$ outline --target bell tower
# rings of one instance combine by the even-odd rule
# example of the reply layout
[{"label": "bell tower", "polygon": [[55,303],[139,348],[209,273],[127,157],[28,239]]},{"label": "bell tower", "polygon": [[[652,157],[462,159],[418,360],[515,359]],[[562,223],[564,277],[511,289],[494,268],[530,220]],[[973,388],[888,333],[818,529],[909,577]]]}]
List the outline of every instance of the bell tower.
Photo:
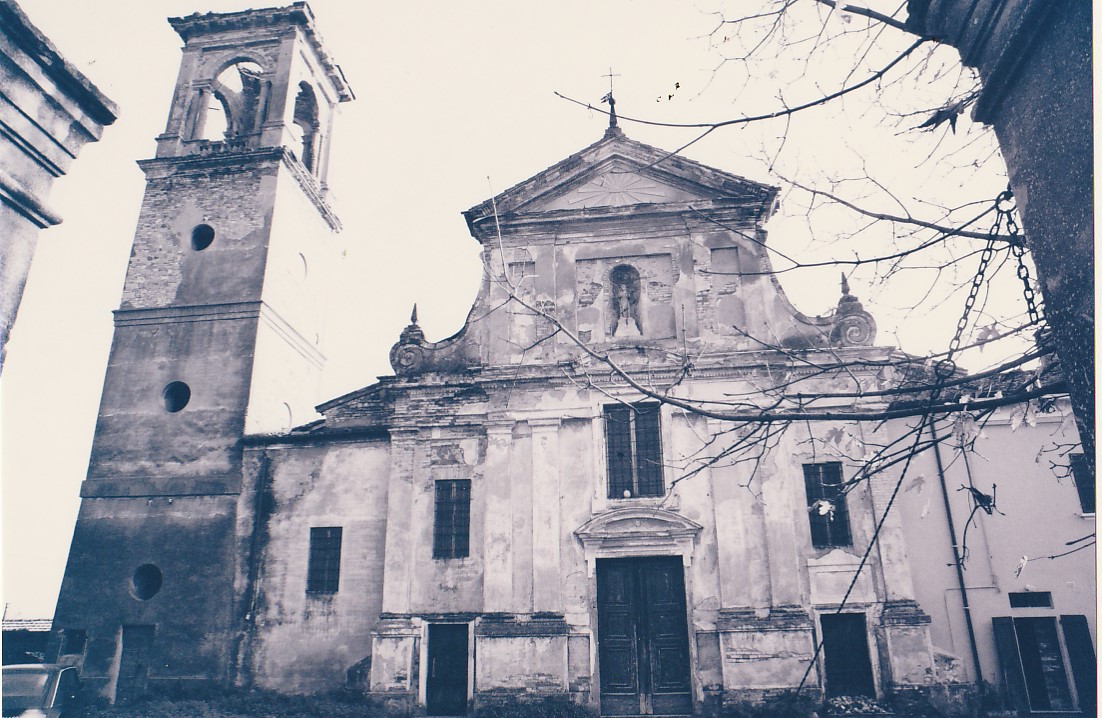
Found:
[{"label": "bell tower", "polygon": [[244,435],[278,432],[311,420],[324,359],[320,350],[322,295],[339,222],[327,200],[326,174],[336,105],[354,98],[350,88],[324,46],[309,6],[301,2],[280,8],[174,18],[169,21],[183,40],[182,60],[165,132],[157,138],[156,156],[138,163],[148,178],[124,286],[80,511],[55,617],[59,651],[83,662],[83,679],[120,702],[158,682],[231,680],[235,639],[243,629],[237,603],[248,573],[241,548],[250,541],[242,511]]}]

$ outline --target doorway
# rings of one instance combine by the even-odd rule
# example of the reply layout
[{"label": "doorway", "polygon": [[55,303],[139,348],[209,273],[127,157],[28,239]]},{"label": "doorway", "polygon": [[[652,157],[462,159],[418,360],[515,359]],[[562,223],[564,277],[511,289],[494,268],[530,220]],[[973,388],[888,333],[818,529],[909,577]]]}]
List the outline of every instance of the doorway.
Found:
[{"label": "doorway", "polygon": [[155,627],[151,625],[123,625],[121,632],[121,656],[119,662],[115,702],[124,705],[132,702],[143,696],[146,692],[148,672],[155,632]]},{"label": "doorway", "polygon": [[641,715],[689,715],[692,711],[689,652],[683,568],[680,556],[597,560],[597,636],[600,672],[601,714],[610,716]]},{"label": "doorway", "polygon": [[865,615],[861,613],[821,614],[822,639],[824,656],[826,692],[828,696],[861,696],[876,697],[867,636]]},{"label": "doorway", "polygon": [[428,629],[426,700],[428,715],[441,716],[465,715],[467,711],[468,663],[468,624],[429,624]]}]

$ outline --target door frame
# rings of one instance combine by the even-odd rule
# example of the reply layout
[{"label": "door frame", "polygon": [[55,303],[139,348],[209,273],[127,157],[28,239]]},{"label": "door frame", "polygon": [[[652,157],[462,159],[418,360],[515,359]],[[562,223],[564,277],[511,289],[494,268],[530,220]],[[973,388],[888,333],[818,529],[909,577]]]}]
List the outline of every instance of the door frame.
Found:
[{"label": "door frame", "polygon": [[443,620],[421,619],[418,653],[418,680],[417,701],[418,707],[427,708],[428,654],[429,647],[428,634],[430,625],[462,625],[467,627],[467,676],[466,699],[469,706],[474,694],[474,670],[475,666],[474,645],[474,625],[472,621],[454,620]]},{"label": "door frame", "polygon": [[[865,622],[865,639],[871,668],[874,698],[878,699],[884,695],[882,691],[880,652],[872,618],[872,612],[868,606],[864,605],[847,606],[840,613],[845,614],[856,614],[864,616]],[[815,646],[824,638],[821,619],[824,615],[828,617],[837,613],[837,606],[831,607],[812,607]],[[826,648],[824,644],[816,663],[816,668],[819,678],[819,688],[825,697],[827,691],[826,678]]]},{"label": "door frame", "polygon": [[685,604],[689,670],[689,689],[693,712],[699,709],[703,699],[700,679],[697,669],[697,654],[691,597],[692,591],[691,563],[688,555],[674,552],[663,553],[657,552],[649,552],[638,555],[610,551],[608,555],[601,555],[593,561],[588,583],[591,598],[589,603],[591,680],[591,703],[601,716],[601,687],[600,658],[598,642],[599,629],[598,618],[596,561],[607,559],[642,559],[660,557],[675,557],[681,560]]}]

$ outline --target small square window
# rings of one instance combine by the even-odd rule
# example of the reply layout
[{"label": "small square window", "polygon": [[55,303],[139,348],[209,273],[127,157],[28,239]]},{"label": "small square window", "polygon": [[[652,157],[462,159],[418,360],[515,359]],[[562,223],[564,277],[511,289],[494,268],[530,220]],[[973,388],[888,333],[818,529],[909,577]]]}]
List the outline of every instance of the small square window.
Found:
[{"label": "small square window", "polygon": [[841,463],[835,462],[825,463],[807,464],[803,466],[812,544],[816,548],[824,548],[848,546],[852,544],[848,514],[842,483]]},{"label": "small square window", "polygon": [[439,559],[465,558],[469,556],[471,480],[438,480],[435,485],[435,503],[433,557]]},{"label": "small square window", "polygon": [[342,527],[316,527],[310,529],[310,540],[307,587],[307,593],[316,594],[337,593],[339,584],[342,532]]},{"label": "small square window", "polygon": [[604,407],[604,412],[608,466],[608,497],[613,499],[646,496],[663,496],[665,492],[662,461],[659,405],[655,403],[639,403],[630,405],[618,404]]},{"label": "small square window", "polygon": [[73,655],[83,655],[87,641],[87,632],[83,629],[63,629],[60,655],[64,656]]},{"label": "small square window", "polygon": [[1040,591],[1030,591],[1028,592],[1013,592],[1009,593],[1009,601],[1011,608],[1052,608],[1052,596],[1050,592]]}]

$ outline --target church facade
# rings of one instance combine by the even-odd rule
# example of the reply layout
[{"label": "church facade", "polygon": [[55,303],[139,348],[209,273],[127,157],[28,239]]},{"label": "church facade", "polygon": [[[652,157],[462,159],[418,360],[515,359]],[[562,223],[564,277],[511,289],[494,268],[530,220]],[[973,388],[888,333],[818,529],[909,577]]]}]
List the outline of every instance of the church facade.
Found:
[{"label": "church facade", "polygon": [[[871,473],[836,444],[889,445],[899,426],[875,423],[738,421],[748,411],[766,415],[791,382],[802,394],[861,393],[844,408],[872,413],[886,409],[898,350],[875,345],[876,322],[845,287],[831,315],[808,317],[791,306],[769,265],[764,224],[776,207],[777,190],[631,140],[613,123],[599,141],[463,214],[483,253],[484,281],[463,329],[445,340],[427,341],[414,315],[390,353],[394,376],[316,407],[322,418],[307,424],[323,359],[317,348],[319,292],[338,221],[326,202],[325,172],[333,108],[354,95],[321,41],[305,3],[283,8],[173,19],[186,46],[169,119],[155,158],[140,163],[149,178],[120,309],[88,477],[54,624],[59,654],[81,662],[84,681],[121,702],[162,684],[217,683],[310,694],[353,684],[396,710],[446,715],[517,697],[566,695],[607,715],[690,715],[799,689],[810,694],[880,696],[914,688],[947,705],[978,678],[931,638],[940,635],[909,536],[924,532],[889,509],[898,491],[898,470]],[[218,139],[210,137],[212,95],[223,109]],[[1068,663],[1069,706],[1086,701]]]}]

